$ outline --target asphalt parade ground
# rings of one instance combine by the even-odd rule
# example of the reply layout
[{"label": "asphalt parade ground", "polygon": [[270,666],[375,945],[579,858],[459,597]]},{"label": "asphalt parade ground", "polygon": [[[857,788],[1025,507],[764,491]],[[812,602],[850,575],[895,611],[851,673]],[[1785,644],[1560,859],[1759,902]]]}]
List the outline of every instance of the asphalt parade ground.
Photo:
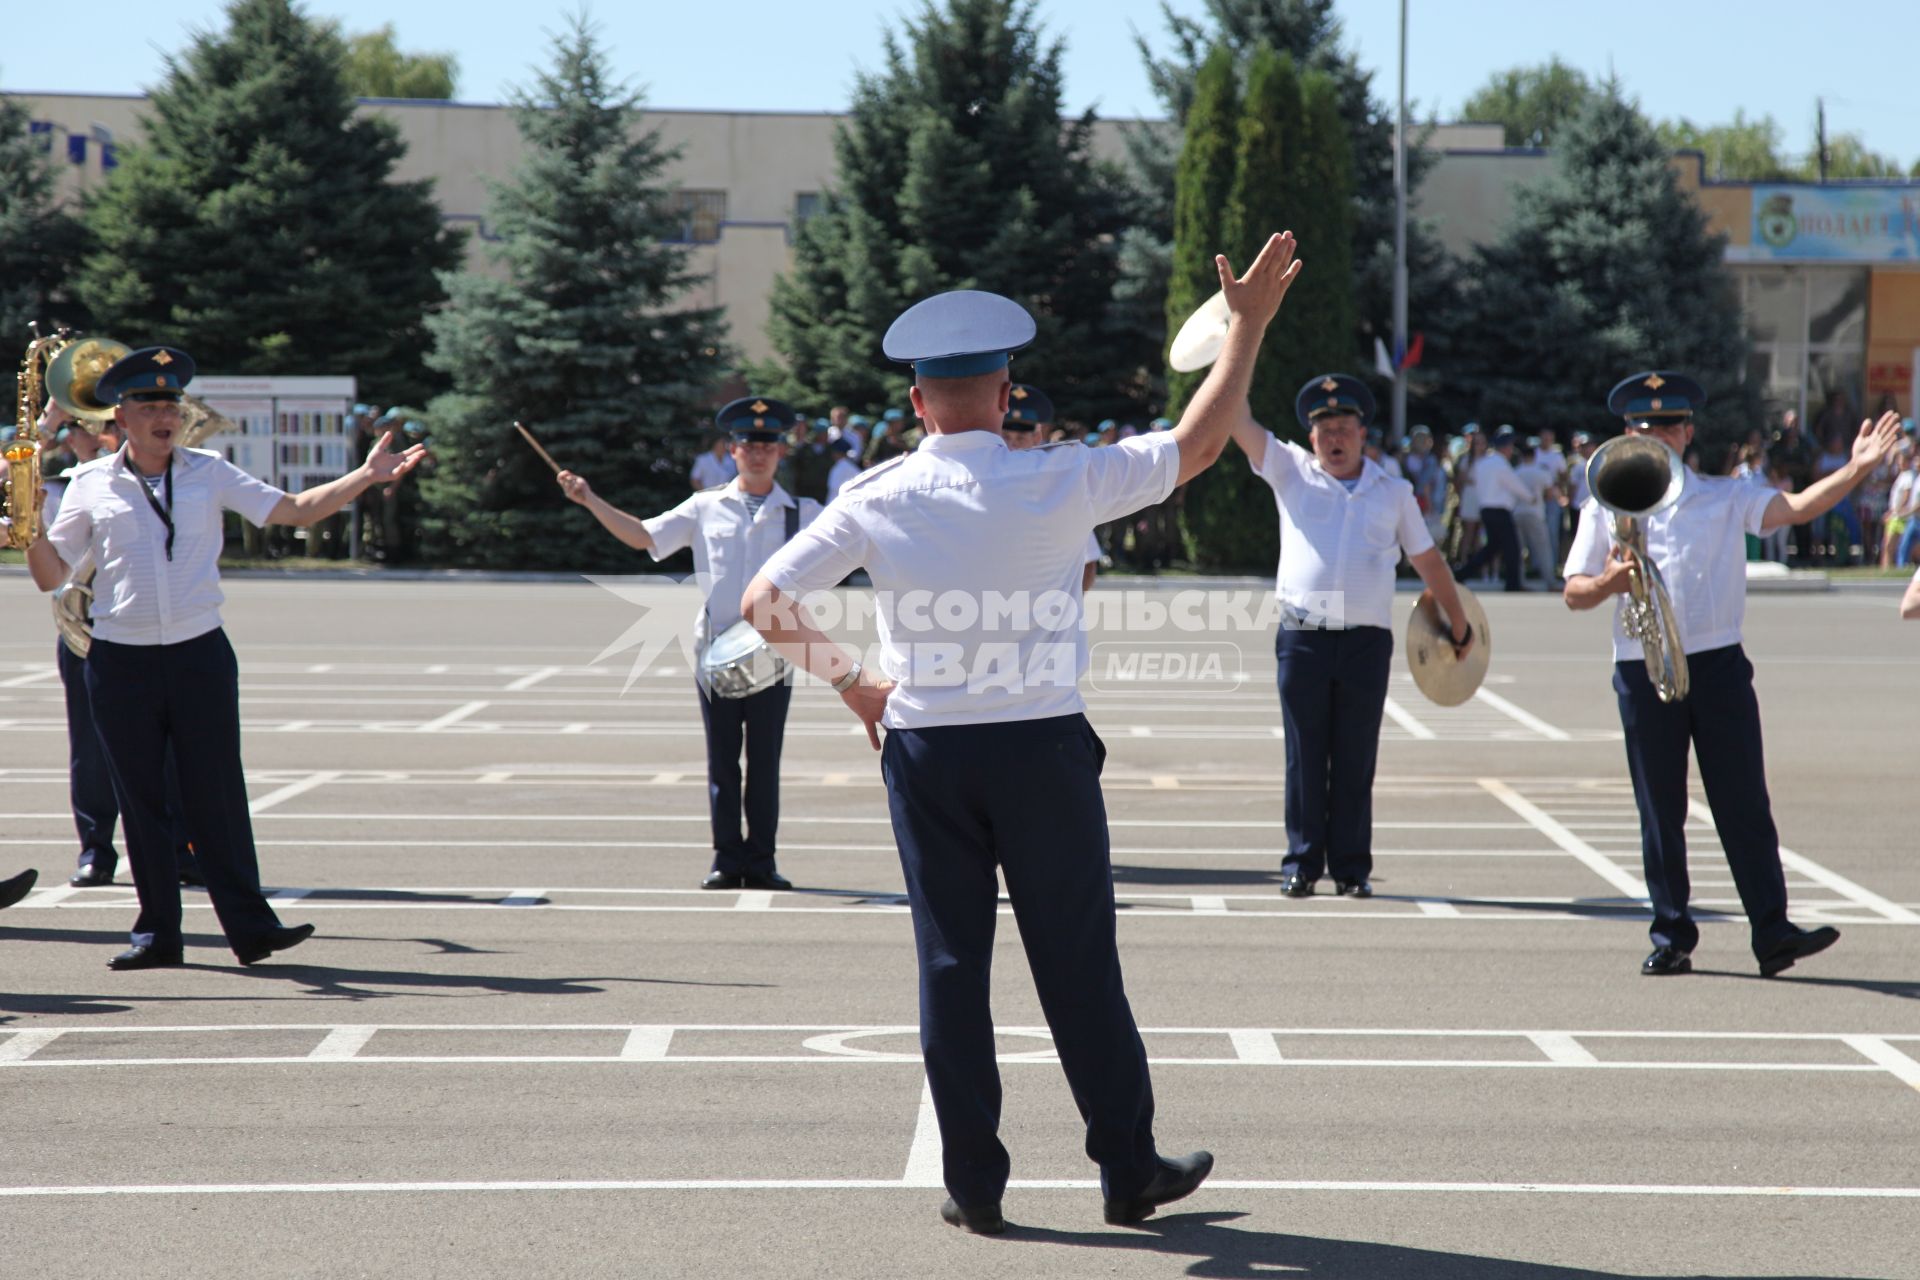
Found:
[{"label": "asphalt parade ground", "polygon": [[126,974],[106,970],[135,914],[127,866],[111,888],[73,889],[62,703],[46,606],[16,574],[0,617],[0,877],[35,865],[40,888],[0,916],[0,1277],[1270,1276],[1525,1280],[1612,1276],[1920,1277],[1920,862],[1913,850],[1920,629],[1898,623],[1892,594],[1755,595],[1746,619],[1796,920],[1839,925],[1842,943],[1774,980],[1759,979],[1703,800],[1690,828],[1703,935],[1691,977],[1641,979],[1647,910],[1602,615],[1570,616],[1553,597],[1484,594],[1498,648],[1482,697],[1451,711],[1424,702],[1397,661],[1375,800],[1376,898],[1278,897],[1282,753],[1270,628],[1180,624],[1173,584],[1096,591],[1114,610],[1096,631],[1089,714],[1105,742],[1122,960],[1154,1072],[1162,1148],[1216,1152],[1214,1179],[1139,1228],[1104,1227],[1094,1172],[1005,907],[995,979],[1012,1169],[1006,1237],[971,1238],[940,1223],[939,1146],[918,1060],[912,938],[875,755],[834,694],[814,684],[796,691],[784,760],[780,863],[796,892],[700,892],[709,850],[701,727],[685,656],[665,641],[690,621],[688,589],[550,583],[230,580],[225,617],[241,661],[245,754],[263,877],[285,922],[317,924],[313,941],[247,970],[224,948],[203,894],[188,891],[188,967]]}]

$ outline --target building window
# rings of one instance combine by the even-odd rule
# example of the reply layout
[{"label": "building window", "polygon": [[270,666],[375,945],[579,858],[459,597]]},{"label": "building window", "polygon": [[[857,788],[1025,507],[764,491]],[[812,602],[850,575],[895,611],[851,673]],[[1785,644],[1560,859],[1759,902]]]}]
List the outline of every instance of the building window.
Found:
[{"label": "building window", "polygon": [[799,223],[804,223],[823,211],[824,206],[819,192],[799,192],[795,194],[794,207],[794,220]]},{"label": "building window", "polygon": [[1843,419],[1855,422],[1864,410],[1868,268],[1832,266],[1756,266],[1739,269],[1745,314],[1754,340],[1749,371],[1772,417],[1790,409],[1797,411],[1804,426],[1817,437],[1821,429]]},{"label": "building window", "polygon": [[720,239],[721,228],[727,218],[727,193],[723,190],[683,189],[672,193],[667,207],[679,224],[678,234],[669,238],[688,243],[714,243]]}]

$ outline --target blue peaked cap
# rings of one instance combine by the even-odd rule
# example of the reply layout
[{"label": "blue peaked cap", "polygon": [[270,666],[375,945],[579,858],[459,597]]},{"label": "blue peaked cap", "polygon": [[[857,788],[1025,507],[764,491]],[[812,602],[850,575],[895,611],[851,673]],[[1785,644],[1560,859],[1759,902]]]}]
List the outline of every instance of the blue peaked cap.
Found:
[{"label": "blue peaked cap", "polygon": [[1025,308],[1005,297],[984,291],[962,290],[939,294],[919,302],[897,317],[883,338],[883,353],[891,360],[912,365],[917,378],[959,378],[1006,368],[1011,353],[1031,344],[1036,334],[1036,323]]}]

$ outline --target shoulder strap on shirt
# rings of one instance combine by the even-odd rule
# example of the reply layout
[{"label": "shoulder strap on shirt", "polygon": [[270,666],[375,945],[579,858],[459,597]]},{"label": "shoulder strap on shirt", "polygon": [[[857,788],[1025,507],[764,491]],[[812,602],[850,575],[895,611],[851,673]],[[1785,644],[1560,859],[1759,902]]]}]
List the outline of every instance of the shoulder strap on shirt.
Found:
[{"label": "shoulder strap on shirt", "polygon": [[798,500],[792,500],[785,511],[785,541],[790,541],[799,532],[800,522],[800,510]]}]

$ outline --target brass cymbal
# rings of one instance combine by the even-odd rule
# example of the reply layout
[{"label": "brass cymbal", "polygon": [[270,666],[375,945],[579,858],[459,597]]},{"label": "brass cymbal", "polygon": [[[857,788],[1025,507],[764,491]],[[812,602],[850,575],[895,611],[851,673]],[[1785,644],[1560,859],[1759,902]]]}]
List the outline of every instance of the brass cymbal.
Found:
[{"label": "brass cymbal", "polygon": [[1429,700],[1440,706],[1457,706],[1471,698],[1481,685],[1488,669],[1491,653],[1491,634],[1485,611],[1475,595],[1463,584],[1455,585],[1473,633],[1473,646],[1464,660],[1457,658],[1451,641],[1450,628],[1430,590],[1422,592],[1409,617],[1405,639],[1407,659],[1415,683]]},{"label": "brass cymbal", "polygon": [[1224,292],[1217,292],[1190,315],[1177,333],[1170,347],[1169,364],[1176,372],[1191,372],[1209,366],[1217,360],[1224,347],[1230,316]]}]

